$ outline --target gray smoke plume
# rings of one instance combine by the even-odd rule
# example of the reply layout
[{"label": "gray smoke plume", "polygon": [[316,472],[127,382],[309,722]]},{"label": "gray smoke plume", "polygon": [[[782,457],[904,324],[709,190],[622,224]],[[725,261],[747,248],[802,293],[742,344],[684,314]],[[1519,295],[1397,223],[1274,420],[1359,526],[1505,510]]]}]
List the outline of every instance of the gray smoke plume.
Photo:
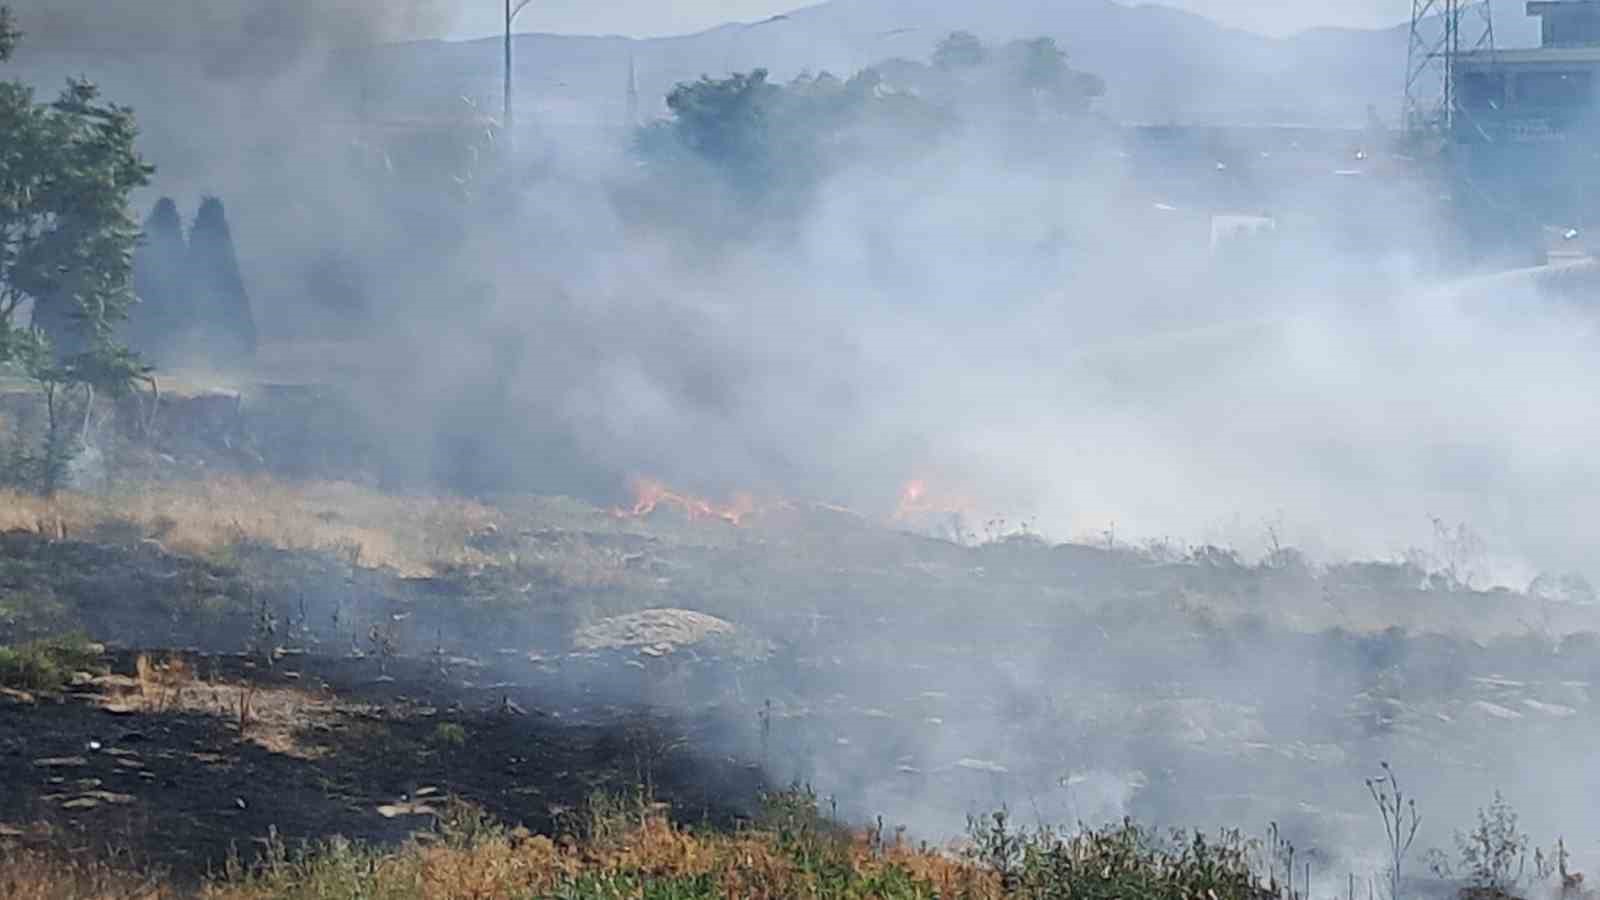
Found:
[{"label": "gray smoke plume", "polygon": [[310,48],[347,47],[435,36],[448,30],[454,19],[453,5],[442,0],[173,0],[159,3],[107,4],[84,0],[13,0],[10,4],[31,48],[124,51],[161,50],[206,58],[209,75],[232,76],[284,70]]}]

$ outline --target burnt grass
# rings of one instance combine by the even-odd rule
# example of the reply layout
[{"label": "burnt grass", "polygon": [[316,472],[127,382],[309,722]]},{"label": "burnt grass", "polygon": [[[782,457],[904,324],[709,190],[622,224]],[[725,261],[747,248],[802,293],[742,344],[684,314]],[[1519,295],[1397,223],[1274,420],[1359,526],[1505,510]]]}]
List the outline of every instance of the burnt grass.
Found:
[{"label": "burnt grass", "polygon": [[[550,708],[551,693],[536,686],[469,687],[446,679],[422,661],[394,661],[382,677],[361,661],[289,655],[268,669],[249,657],[192,655],[184,659],[204,680],[187,686],[191,701],[163,709],[161,702],[118,704],[93,683],[54,696],[0,696],[0,821],[29,824],[6,833],[56,852],[87,853],[166,871],[185,881],[219,870],[231,854],[249,861],[271,831],[293,844],[340,836],[381,846],[427,831],[448,798],[472,802],[498,819],[549,834],[572,832],[592,796],[632,796],[645,784],[679,822],[727,827],[751,813],[764,784],[757,768],[725,758],[699,756],[693,748],[715,743],[716,722],[616,706]],[[106,660],[114,673],[134,670],[133,656],[119,652]],[[237,714],[239,696],[249,696],[249,714],[242,729]]]},{"label": "burnt grass", "polygon": [[[1178,557],[1013,538],[968,547],[896,532],[830,509],[791,509],[739,529],[667,515],[624,523],[600,511],[552,525],[508,502],[500,508],[527,523],[480,537],[491,562],[408,577],[333,552],[291,551],[242,540],[201,555],[174,554],[145,534],[113,525],[85,534],[0,533],[0,646],[77,631],[105,645],[104,672],[82,672],[60,691],[0,693],[0,840],[79,850],[200,878],[235,854],[250,859],[271,831],[291,844],[339,835],[386,845],[426,828],[446,797],[470,800],[504,822],[558,835],[595,795],[649,791],[681,822],[731,826],[756,808],[763,790],[801,780],[824,786],[845,817],[900,816],[955,830],[966,814],[1029,804],[1058,822],[1091,813],[1058,790],[1068,771],[1143,773],[1124,811],[1157,824],[1208,825],[1283,819],[1297,804],[1321,807],[1299,832],[1302,845],[1347,845],[1348,820],[1365,812],[1359,786],[1376,758],[1471,767],[1528,743],[1586,747],[1582,714],[1546,721],[1499,686],[1588,683],[1600,674],[1591,610],[1538,603],[1519,593],[1444,586],[1408,564],[1248,565],[1212,548]],[[604,616],[663,606],[697,610],[732,621],[760,648],[691,648],[663,657],[574,651],[573,629]],[[179,659],[188,674],[182,700],[141,691],[134,676],[139,656]],[[1466,719],[1485,696],[1520,717],[1486,730]],[[559,565],[563,553],[612,561],[605,577],[575,577]],[[1296,689],[1262,691],[1292,676]]]}]

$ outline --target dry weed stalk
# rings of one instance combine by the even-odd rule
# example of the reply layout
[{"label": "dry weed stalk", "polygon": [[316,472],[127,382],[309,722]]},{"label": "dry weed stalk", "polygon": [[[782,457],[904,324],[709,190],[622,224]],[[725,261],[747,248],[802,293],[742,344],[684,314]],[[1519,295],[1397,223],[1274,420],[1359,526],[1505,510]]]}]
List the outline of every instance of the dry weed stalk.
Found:
[{"label": "dry weed stalk", "polygon": [[185,688],[197,680],[191,665],[180,656],[170,656],[158,662],[147,654],[140,654],[136,659],[135,668],[140,694],[147,710],[159,714],[171,711],[181,705]]},{"label": "dry weed stalk", "polygon": [[1386,762],[1381,762],[1384,775],[1366,780],[1369,792],[1380,809],[1385,831],[1390,867],[1388,874],[1389,880],[1390,900],[1400,900],[1403,861],[1411,847],[1420,824],[1420,819],[1414,798],[1406,798],[1391,766]]},{"label": "dry weed stalk", "polygon": [[259,688],[255,683],[249,682],[240,686],[239,690],[237,708],[237,727],[241,737],[245,735],[254,718],[254,703]]}]

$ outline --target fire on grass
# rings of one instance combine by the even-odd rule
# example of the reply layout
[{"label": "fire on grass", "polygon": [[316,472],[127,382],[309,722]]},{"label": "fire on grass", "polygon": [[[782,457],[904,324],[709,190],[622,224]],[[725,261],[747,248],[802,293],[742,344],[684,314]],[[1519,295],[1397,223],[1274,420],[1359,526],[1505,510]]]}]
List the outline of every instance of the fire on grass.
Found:
[{"label": "fire on grass", "polygon": [[710,499],[670,486],[655,478],[636,478],[632,484],[632,505],[615,508],[612,515],[622,519],[643,519],[665,509],[675,510],[690,521],[718,521],[740,528],[759,517],[779,511],[818,510],[865,518],[878,518],[887,524],[901,526],[922,524],[934,519],[946,519],[953,515],[970,515],[976,506],[961,496],[941,492],[932,488],[926,479],[914,479],[901,486],[893,509],[874,517],[865,516],[849,508],[827,503],[799,503],[787,500],[760,500],[752,493],[737,493],[724,502]]}]

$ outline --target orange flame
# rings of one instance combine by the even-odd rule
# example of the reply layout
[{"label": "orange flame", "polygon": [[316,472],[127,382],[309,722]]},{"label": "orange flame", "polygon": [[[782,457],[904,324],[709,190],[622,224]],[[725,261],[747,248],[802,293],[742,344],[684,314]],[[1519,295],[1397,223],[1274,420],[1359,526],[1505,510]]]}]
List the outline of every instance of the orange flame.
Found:
[{"label": "orange flame", "polygon": [[[750,493],[737,493],[726,502],[718,502],[673,488],[659,479],[640,477],[632,481],[633,505],[614,508],[611,514],[620,519],[643,519],[663,508],[675,508],[691,521],[721,521],[737,527],[745,526],[755,517],[785,511],[814,511],[860,515],[846,507],[820,503],[798,503],[787,501],[762,502]],[[895,509],[889,521],[899,523],[970,513],[977,506],[962,496],[933,491],[924,479],[912,479],[902,486]]]},{"label": "orange flame", "polygon": [[760,510],[754,498],[747,494],[738,494],[729,503],[721,504],[675,490],[658,480],[646,478],[635,479],[633,487],[635,500],[632,508],[615,510],[615,515],[624,518],[644,518],[663,505],[675,507],[683,511],[690,520],[721,520],[735,526],[743,525],[744,520]]},{"label": "orange flame", "polygon": [[926,480],[914,479],[902,486],[893,520],[899,522],[918,517],[970,512],[975,506],[971,502],[956,496],[944,496],[931,491]]}]

